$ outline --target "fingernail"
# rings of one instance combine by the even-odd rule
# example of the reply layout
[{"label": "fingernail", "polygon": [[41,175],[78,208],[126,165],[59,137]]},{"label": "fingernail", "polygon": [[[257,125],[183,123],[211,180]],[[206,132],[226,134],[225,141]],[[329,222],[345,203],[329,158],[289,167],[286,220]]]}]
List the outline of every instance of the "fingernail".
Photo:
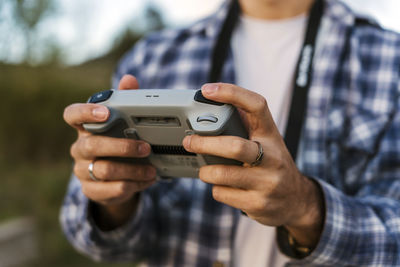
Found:
[{"label": "fingernail", "polygon": [[155,178],[156,174],[156,170],[155,169],[150,167],[151,168],[147,168],[146,171],[146,177],[149,178]]},{"label": "fingernail", "polygon": [[209,95],[214,93],[219,89],[219,85],[214,83],[209,83],[211,84],[207,84],[203,85],[202,90],[202,92],[207,94]]},{"label": "fingernail", "polygon": [[144,155],[144,156],[149,154],[151,149],[150,150],[150,145],[146,143],[141,143],[143,144],[139,144],[138,149],[138,151],[140,155]]},{"label": "fingernail", "polygon": [[191,140],[192,136],[186,136],[183,141],[183,145],[186,150],[189,151],[190,149]]},{"label": "fingernail", "polygon": [[108,110],[107,108],[102,106],[103,107],[98,107],[92,110],[92,113],[95,118],[104,120],[105,119],[108,117]]}]

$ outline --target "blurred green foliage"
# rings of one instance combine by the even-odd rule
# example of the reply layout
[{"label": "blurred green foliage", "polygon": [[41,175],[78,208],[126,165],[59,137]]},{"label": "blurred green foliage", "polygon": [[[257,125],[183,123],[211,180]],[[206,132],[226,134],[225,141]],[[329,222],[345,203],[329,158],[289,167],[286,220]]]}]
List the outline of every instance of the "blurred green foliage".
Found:
[{"label": "blurred green foliage", "polygon": [[75,135],[74,131],[67,126],[62,119],[63,110],[69,104],[76,102],[84,102],[93,92],[104,89],[109,88],[111,67],[85,66],[67,68],[48,66],[33,67],[23,66],[12,66],[0,65],[0,81],[2,88],[2,105],[0,105],[1,123],[0,142],[2,149],[5,153],[1,155],[3,162],[29,161],[34,162],[49,161],[65,159],[68,154],[68,148]]},{"label": "blurred green foliage", "polygon": [[0,156],[2,162],[13,164],[27,161],[31,163],[50,162],[68,159],[69,147],[77,134],[63,121],[63,111],[66,106],[73,103],[84,102],[95,92],[110,88],[112,72],[117,62],[122,56],[142,35],[127,30],[118,41],[112,50],[107,54],[99,58],[89,61],[77,66],[64,66],[56,64],[50,64],[35,66],[25,65],[11,65],[0,63],[0,83],[2,89],[0,111],[1,117],[0,146],[3,152]]}]

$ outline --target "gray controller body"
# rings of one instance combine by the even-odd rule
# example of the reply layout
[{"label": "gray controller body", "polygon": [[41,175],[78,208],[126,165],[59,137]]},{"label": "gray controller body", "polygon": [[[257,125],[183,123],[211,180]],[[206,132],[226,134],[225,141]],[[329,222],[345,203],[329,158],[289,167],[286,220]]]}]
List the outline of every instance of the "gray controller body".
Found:
[{"label": "gray controller body", "polygon": [[243,164],[235,160],[208,155],[195,154],[186,151],[182,145],[182,141],[185,136],[195,134],[208,136],[227,135],[239,136],[248,139],[247,132],[236,109],[231,105],[211,101],[203,97],[200,90],[147,89],[133,90],[111,90],[95,93],[87,102],[101,104],[107,106],[110,111],[110,118],[104,123],[83,124],[84,128],[91,133],[119,138],[129,138],[143,140],[149,143],[152,148],[152,153],[146,158],[118,159],[139,164],[151,164],[156,167],[159,176],[164,178],[177,177],[198,177],[199,168],[204,165],[213,164],[239,165]]}]

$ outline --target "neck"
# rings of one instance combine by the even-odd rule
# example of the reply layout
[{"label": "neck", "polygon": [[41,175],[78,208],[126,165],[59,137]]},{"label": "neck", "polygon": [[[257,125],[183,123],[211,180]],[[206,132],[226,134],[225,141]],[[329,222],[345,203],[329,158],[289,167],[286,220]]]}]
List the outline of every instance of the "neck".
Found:
[{"label": "neck", "polygon": [[242,12],[246,15],[252,17],[259,19],[270,19],[275,20],[289,18],[294,17],[303,13],[307,12],[311,7],[314,1],[315,0],[239,0]]}]

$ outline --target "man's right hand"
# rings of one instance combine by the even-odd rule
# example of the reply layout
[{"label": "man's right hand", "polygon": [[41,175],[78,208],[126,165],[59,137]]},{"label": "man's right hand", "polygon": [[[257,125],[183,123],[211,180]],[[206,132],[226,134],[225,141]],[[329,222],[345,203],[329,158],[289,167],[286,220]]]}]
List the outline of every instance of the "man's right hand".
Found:
[{"label": "man's right hand", "polygon": [[[82,123],[90,123],[103,122],[107,120],[109,116],[109,111],[105,106],[94,104],[73,104],[65,108],[64,115],[64,120],[78,132],[78,138],[71,147],[71,155],[75,161],[74,172],[80,181],[82,188],[82,192],[91,200],[95,203],[95,219],[98,226],[104,230],[109,230],[123,224],[132,214],[135,211],[137,203],[136,193],[145,189],[155,182],[156,172],[155,167],[148,165],[137,165],[104,159],[108,157],[135,158],[148,156],[151,150],[150,145],[144,141],[120,138],[116,138],[94,135],[84,130]],[[135,78],[129,75],[125,75],[121,80],[119,85],[119,89],[138,89],[138,84]],[[95,181],[90,178],[88,167],[93,161],[93,175],[100,181]]]}]

